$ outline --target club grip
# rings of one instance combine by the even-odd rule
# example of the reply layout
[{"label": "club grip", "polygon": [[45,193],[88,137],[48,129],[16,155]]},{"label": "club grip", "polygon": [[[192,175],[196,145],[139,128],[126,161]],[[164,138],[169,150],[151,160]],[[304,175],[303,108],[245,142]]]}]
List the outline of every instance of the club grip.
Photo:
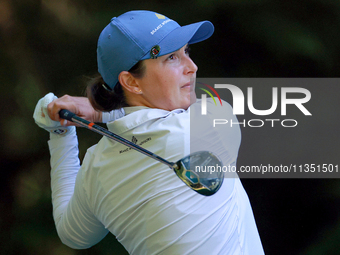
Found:
[{"label": "club grip", "polygon": [[59,111],[59,114],[60,118],[65,119],[71,121],[72,121],[72,119],[75,115],[74,113],[68,110],[64,109],[63,109]]}]

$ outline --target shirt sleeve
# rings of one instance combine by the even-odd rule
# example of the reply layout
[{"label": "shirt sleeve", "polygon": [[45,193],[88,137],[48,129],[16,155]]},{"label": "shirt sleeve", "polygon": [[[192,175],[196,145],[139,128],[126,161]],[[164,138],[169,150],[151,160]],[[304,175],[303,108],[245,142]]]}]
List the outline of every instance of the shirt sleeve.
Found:
[{"label": "shirt sleeve", "polygon": [[75,249],[84,249],[93,246],[105,237],[108,231],[92,212],[88,202],[87,195],[82,183],[82,172],[78,155],[78,140],[76,135],[70,135],[63,137],[59,137],[54,134],[48,142],[51,156],[51,183],[52,193],[53,215],[57,231],[60,238],[63,243],[68,246]]}]

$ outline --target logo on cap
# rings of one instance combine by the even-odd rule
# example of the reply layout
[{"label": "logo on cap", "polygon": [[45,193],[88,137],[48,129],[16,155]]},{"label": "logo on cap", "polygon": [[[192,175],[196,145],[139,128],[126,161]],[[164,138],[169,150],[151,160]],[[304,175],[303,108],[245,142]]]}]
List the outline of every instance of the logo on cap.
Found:
[{"label": "logo on cap", "polygon": [[165,19],[165,16],[160,14],[155,13],[155,15],[156,15],[158,19]]},{"label": "logo on cap", "polygon": [[160,52],[160,46],[158,45],[156,45],[152,47],[150,51],[150,54],[152,59],[156,59]]}]

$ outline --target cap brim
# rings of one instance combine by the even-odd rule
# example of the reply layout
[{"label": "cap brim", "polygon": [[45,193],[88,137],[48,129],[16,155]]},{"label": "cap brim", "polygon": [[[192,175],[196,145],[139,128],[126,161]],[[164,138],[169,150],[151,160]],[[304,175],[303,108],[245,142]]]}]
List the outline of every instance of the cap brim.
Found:
[{"label": "cap brim", "polygon": [[[160,51],[158,56],[162,56],[173,52],[178,50],[188,43],[189,44],[200,42],[207,39],[212,35],[214,31],[214,27],[212,23],[208,21],[203,21],[176,28],[161,40],[158,45],[160,47]],[[140,60],[143,60],[151,58],[150,51]]]}]

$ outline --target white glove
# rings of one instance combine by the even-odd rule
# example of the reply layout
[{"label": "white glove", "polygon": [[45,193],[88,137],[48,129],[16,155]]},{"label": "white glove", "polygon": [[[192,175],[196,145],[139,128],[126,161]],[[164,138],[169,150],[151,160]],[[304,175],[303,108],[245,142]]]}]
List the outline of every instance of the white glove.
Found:
[{"label": "white glove", "polygon": [[37,125],[42,128],[53,134],[61,136],[67,136],[65,135],[75,134],[76,130],[75,126],[71,126],[65,127],[66,126],[61,126],[60,122],[56,121],[54,121],[49,117],[47,109],[48,104],[58,98],[52,93],[49,93],[39,100],[35,108],[34,112],[33,117]]}]

